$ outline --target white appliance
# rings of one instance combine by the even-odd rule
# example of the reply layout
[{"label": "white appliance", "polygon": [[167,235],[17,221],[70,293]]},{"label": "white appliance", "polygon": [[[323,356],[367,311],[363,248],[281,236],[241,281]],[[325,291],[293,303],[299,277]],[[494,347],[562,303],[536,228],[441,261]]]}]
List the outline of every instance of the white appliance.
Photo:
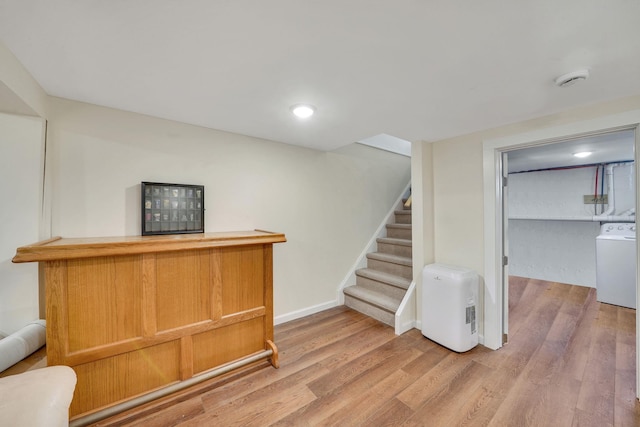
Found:
[{"label": "white appliance", "polygon": [[600,234],[596,239],[596,277],[597,301],[635,309],[636,305],[636,227],[635,223],[611,223],[602,225]]},{"label": "white appliance", "polygon": [[456,352],[464,352],[470,350],[478,344],[478,337],[476,317],[476,309],[479,279],[477,273],[470,269],[442,264],[429,264],[423,270],[422,315],[422,335]]}]

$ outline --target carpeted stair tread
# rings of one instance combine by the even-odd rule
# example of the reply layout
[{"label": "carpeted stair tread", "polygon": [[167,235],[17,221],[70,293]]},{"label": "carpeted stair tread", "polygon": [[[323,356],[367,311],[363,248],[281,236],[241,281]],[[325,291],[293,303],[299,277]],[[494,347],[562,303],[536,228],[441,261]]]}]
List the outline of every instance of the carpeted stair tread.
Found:
[{"label": "carpeted stair tread", "polygon": [[412,241],[407,239],[392,238],[386,237],[382,237],[376,239],[378,243],[384,243],[398,245],[406,246],[411,247],[412,245]]},{"label": "carpeted stair tread", "polygon": [[374,259],[380,261],[387,262],[400,265],[408,266],[412,266],[412,259],[407,257],[398,256],[396,255],[378,252],[369,253],[365,256],[369,259]]},{"label": "carpeted stair tread", "polygon": [[368,267],[359,269],[355,272],[356,284],[343,289],[345,305],[366,315],[391,326],[395,326],[395,315],[411,283],[413,277],[412,260],[412,214],[410,206],[404,206],[405,199],[402,206],[394,209],[395,222],[386,224],[386,236],[376,239],[378,251],[366,255]]},{"label": "carpeted stair tread", "polygon": [[393,228],[398,229],[411,230],[412,226],[412,224],[393,223],[385,225],[388,228]]},{"label": "carpeted stair tread", "polygon": [[363,268],[356,271],[356,275],[370,279],[375,281],[380,282],[396,287],[404,289],[408,289],[412,280],[403,277],[373,269],[367,268]]},{"label": "carpeted stair tread", "polygon": [[391,313],[395,313],[400,305],[401,301],[394,299],[387,295],[377,291],[361,287],[356,285],[344,288],[344,293],[352,297],[382,309]]}]

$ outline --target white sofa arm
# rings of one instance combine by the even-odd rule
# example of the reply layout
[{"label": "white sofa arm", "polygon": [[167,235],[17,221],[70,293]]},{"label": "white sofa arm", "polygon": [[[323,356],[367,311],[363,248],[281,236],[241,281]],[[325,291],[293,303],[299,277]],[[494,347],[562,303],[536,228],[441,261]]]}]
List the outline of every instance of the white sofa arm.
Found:
[{"label": "white sofa arm", "polygon": [[0,378],[0,420],[7,425],[16,426],[42,427],[59,426],[68,426],[69,420],[69,409],[76,383],[76,374],[69,366],[52,366],[38,369],[11,376]]}]

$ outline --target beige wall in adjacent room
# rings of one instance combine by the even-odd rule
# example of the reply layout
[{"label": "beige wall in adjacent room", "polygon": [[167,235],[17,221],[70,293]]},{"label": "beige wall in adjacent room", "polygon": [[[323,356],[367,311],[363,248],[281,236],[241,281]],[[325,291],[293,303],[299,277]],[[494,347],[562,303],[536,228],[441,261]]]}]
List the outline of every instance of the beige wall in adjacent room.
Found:
[{"label": "beige wall in adjacent room", "polygon": [[353,143],[332,152],[323,152],[62,99],[52,98],[49,106],[48,163],[52,185],[52,234],[67,237],[129,235],[140,235],[140,202],[139,185],[141,181],[199,184],[205,185],[205,227],[207,232],[260,229],[284,232],[289,242],[274,246],[274,288],[276,317],[318,306],[325,306],[336,300],[336,289],[410,179],[410,158]]},{"label": "beige wall in adjacent room", "polygon": [[572,110],[506,126],[440,141],[434,142],[432,164],[424,164],[425,168],[433,168],[434,188],[435,261],[468,267],[477,271],[482,275],[484,267],[483,216],[484,197],[483,190],[483,141],[491,139],[526,133],[545,128],[602,117],[640,108],[640,97],[633,97]]}]

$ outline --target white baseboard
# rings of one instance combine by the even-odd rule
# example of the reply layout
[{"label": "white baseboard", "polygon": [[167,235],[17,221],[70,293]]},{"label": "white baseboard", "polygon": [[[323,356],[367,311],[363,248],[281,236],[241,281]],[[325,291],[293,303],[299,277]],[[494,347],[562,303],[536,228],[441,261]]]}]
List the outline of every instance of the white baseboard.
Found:
[{"label": "white baseboard", "polygon": [[414,321],[409,321],[400,325],[398,329],[395,331],[397,336],[398,335],[402,335],[404,333],[416,328],[416,322]]},{"label": "white baseboard", "polygon": [[321,304],[299,310],[274,317],[274,325],[278,325],[284,323],[304,317],[341,305],[336,300],[332,300]]}]

